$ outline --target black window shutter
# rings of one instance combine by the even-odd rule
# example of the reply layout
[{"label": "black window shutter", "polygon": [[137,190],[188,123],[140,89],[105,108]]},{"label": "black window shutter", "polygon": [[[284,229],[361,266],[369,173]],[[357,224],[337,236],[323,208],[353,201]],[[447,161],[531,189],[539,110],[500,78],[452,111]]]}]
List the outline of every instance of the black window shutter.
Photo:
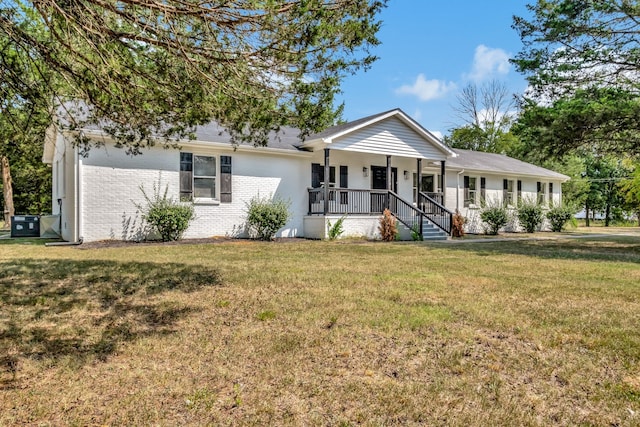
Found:
[{"label": "black window shutter", "polygon": [[340,166],[340,187],[343,188],[348,188],[348,166]]},{"label": "black window shutter", "polygon": [[537,192],[540,193],[542,188],[541,182],[537,182]]},{"label": "black window shutter", "polygon": [[180,174],[179,178],[180,182],[180,198],[183,200],[191,200],[193,192],[193,157],[192,153],[180,152]]},{"label": "black window shutter", "polygon": [[506,204],[508,196],[508,181],[507,179],[503,179],[503,202]]},{"label": "black window shutter", "polygon": [[323,166],[317,163],[313,163],[312,166],[312,182],[311,184],[312,188],[317,188],[321,187],[321,182],[323,181],[323,177],[324,173]]},{"label": "black window shutter", "polygon": [[330,176],[329,183],[335,185],[336,180],[335,173],[336,173],[335,166],[330,166]]},{"label": "black window shutter", "polygon": [[522,190],[522,182],[523,181],[519,180],[517,182],[517,191],[520,193]]},{"label": "black window shutter", "polygon": [[552,195],[553,191],[553,183],[549,183],[549,194]]},{"label": "black window shutter", "polygon": [[220,203],[228,203],[232,202],[232,163],[231,156],[220,156]]},{"label": "black window shutter", "polygon": [[481,177],[480,180],[481,198],[484,201],[486,198],[486,179],[485,177]]},{"label": "black window shutter", "polygon": [[468,207],[470,203],[469,196],[470,198],[469,189],[469,176],[464,176],[464,186],[463,205],[464,207]]}]

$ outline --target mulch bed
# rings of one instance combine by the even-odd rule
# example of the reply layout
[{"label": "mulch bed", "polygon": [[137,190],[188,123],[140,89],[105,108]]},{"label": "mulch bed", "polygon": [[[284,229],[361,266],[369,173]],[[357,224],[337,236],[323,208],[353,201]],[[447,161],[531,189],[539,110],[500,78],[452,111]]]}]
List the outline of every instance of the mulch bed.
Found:
[{"label": "mulch bed", "polygon": [[[161,241],[144,241],[140,242],[117,240],[106,240],[84,243],[75,247],[78,249],[84,250],[87,249],[114,248],[142,246],[164,246],[187,245],[209,244],[232,243],[245,243],[252,242],[255,240],[234,238],[216,237],[206,238],[183,239],[176,241],[163,242]],[[306,240],[301,238],[277,238],[272,241],[274,243],[291,243]]]}]

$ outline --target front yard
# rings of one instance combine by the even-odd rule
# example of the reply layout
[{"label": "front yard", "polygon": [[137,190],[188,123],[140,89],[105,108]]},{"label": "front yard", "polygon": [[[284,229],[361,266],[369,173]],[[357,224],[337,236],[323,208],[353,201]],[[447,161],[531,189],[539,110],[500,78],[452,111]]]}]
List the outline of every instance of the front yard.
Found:
[{"label": "front yard", "polygon": [[293,241],[274,243],[239,241],[200,245],[130,245],[114,248],[45,247],[34,244],[0,244],[0,425],[283,425],[638,425],[640,421],[640,238],[631,236],[566,240],[448,244]]}]

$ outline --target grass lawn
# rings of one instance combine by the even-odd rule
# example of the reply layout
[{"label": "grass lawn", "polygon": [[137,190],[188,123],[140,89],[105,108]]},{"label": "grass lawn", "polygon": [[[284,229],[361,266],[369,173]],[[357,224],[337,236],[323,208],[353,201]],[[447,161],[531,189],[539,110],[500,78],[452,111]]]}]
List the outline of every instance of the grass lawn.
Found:
[{"label": "grass lawn", "polygon": [[0,243],[0,425],[544,425],[640,425],[640,237],[611,237],[604,238],[452,244],[291,241],[272,243],[237,241],[203,245],[132,245],[116,248],[85,249]]}]

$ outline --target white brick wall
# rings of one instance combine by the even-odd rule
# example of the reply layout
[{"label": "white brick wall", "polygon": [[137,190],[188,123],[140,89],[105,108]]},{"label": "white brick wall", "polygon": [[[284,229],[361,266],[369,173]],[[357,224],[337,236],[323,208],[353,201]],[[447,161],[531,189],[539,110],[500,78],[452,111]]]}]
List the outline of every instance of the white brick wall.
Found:
[{"label": "white brick wall", "polygon": [[[163,192],[168,184],[168,195],[177,199],[179,192],[179,151],[156,148],[145,151],[142,156],[128,157],[123,151],[113,147],[94,149],[82,163],[82,186],[83,200],[82,235],[85,241],[109,239],[138,239],[141,222],[140,213],[136,208],[136,203],[144,205],[144,198],[140,190],[142,184],[150,196],[155,182]],[[198,154],[215,155],[232,155],[232,203],[195,203],[196,218],[184,235],[189,238],[236,235],[243,235],[246,204],[253,196],[278,196],[291,202],[292,218],[278,235],[286,237],[301,236],[303,227],[303,218],[307,211],[307,181],[299,178],[306,175],[305,170],[310,162],[304,157],[289,157],[249,153],[242,151],[191,150],[183,149]]]},{"label": "white brick wall", "polygon": [[[168,195],[177,199],[179,191],[179,151],[154,148],[145,151],[143,155],[132,157],[126,155],[123,150],[108,146],[92,149],[87,158],[80,159],[79,175],[81,196],[77,202],[82,210],[79,235],[75,235],[74,162],[76,156],[72,148],[67,147],[65,175],[66,189],[63,199],[63,236],[67,241],[82,237],[87,241],[110,239],[139,239],[142,222],[136,204],[145,204],[140,188],[142,184],[150,196],[155,182],[163,192],[168,185]],[[326,231],[326,219],[319,220],[307,217],[308,205],[307,189],[311,184],[311,163],[324,163],[324,154],[322,150],[312,153],[295,153],[289,155],[279,152],[245,149],[235,151],[229,146],[195,146],[182,149],[196,154],[216,156],[227,155],[232,156],[232,203],[195,203],[196,217],[184,236],[189,238],[219,236],[245,236],[246,203],[254,196],[276,196],[290,201],[291,219],[278,235],[284,237],[322,237]],[[463,208],[463,175],[469,175],[478,177],[477,186],[480,193],[480,175],[487,178],[486,194],[489,199],[502,200],[502,176],[476,173],[465,173],[460,176],[458,189],[458,177],[455,171],[448,171],[446,207],[454,211],[457,205],[468,220],[467,231],[479,231],[478,210]],[[371,166],[386,166],[386,156],[362,153],[331,150],[329,163],[336,168],[336,180],[339,185],[339,165],[348,165],[349,188],[370,189],[372,180]],[[391,163],[398,171],[398,194],[406,200],[412,201],[413,174],[416,169],[416,159],[392,156]],[[349,235],[377,237],[377,217],[360,217],[354,216],[345,221],[345,236]],[[523,182],[523,197],[536,197],[536,178],[521,178]],[[54,214],[57,210],[56,182],[58,178],[54,162]],[[554,182],[554,201],[559,201],[561,188],[560,182]],[[430,172],[439,173],[439,169],[430,165]],[[368,168],[368,176],[363,175],[363,167]],[[404,179],[404,171],[408,172],[408,179]]]}]

